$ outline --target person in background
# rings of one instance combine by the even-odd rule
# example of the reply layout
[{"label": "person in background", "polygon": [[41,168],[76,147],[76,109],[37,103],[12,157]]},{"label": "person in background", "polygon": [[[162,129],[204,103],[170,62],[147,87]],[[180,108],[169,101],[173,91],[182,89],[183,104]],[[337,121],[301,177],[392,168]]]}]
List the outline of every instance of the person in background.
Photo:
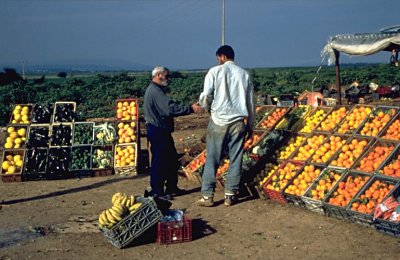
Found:
[{"label": "person in background", "polygon": [[157,197],[169,200],[174,196],[182,195],[185,191],[178,188],[178,157],[173,138],[171,134],[174,130],[174,117],[186,115],[193,113],[199,113],[205,111],[197,103],[190,106],[180,105],[174,102],[170,97],[166,95],[165,90],[168,84],[169,74],[169,70],[164,67],[155,67],[152,72],[152,79],[145,92],[144,99],[144,115],[147,127],[147,136],[149,140],[151,153],[152,157],[151,162],[150,176],[151,196]]},{"label": "person in background", "polygon": [[394,49],[392,49],[392,53],[390,59],[390,64],[396,66],[397,68],[398,64],[398,50]]},{"label": "person in background", "polygon": [[199,98],[200,105],[207,111],[211,113],[211,117],[208,126],[206,136],[206,145],[207,155],[202,178],[202,197],[197,201],[197,205],[206,207],[214,205],[214,196],[216,181],[216,173],[225,152],[229,155],[230,164],[225,184],[225,199],[224,204],[230,206],[236,203],[240,184],[244,141],[247,134],[252,135],[255,111],[254,100],[253,85],[249,73],[234,63],[235,54],[231,46],[225,45],[219,48],[216,52],[216,58],[219,65],[210,69],[205,77],[204,88]]}]

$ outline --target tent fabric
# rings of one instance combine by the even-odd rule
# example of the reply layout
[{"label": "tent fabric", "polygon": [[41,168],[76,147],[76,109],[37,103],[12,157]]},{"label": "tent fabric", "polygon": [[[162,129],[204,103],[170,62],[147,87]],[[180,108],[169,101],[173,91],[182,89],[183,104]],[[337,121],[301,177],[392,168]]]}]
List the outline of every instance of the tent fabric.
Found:
[{"label": "tent fabric", "polygon": [[334,63],[335,59],[334,54],[334,50],[344,53],[348,55],[371,55],[383,50],[390,51],[394,48],[400,51],[400,32],[383,32],[381,33],[372,33],[352,34],[348,34],[338,35],[331,37],[326,45],[321,52],[321,56],[324,57],[328,54],[328,64],[330,65]]}]

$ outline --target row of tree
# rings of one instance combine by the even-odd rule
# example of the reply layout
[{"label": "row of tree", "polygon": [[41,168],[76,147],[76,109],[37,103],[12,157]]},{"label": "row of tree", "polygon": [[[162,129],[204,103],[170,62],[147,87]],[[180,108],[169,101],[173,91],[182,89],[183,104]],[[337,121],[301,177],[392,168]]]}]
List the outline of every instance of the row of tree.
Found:
[{"label": "row of tree", "polygon": [[[12,107],[16,104],[37,104],[49,102],[53,103],[57,101],[73,101],[77,102],[78,120],[84,120],[88,118],[107,117],[113,117],[115,112],[115,101],[120,98],[137,97],[140,103],[150,79],[150,72],[123,73],[105,74],[68,75],[63,74],[53,78],[42,76],[28,80],[24,79],[12,69],[8,69],[0,73],[0,124],[3,126],[9,123]],[[335,67],[323,67],[317,75],[317,67],[307,67],[305,68],[265,68],[249,69],[253,79],[255,90],[257,95],[269,94],[277,96],[281,94],[299,92],[306,90],[317,90],[324,86],[335,84]],[[341,74],[342,85],[347,85],[356,80],[361,84],[367,84],[374,82],[380,85],[389,85],[400,81],[400,71],[397,67],[382,64],[378,65],[343,66]],[[183,71],[171,73],[171,83],[169,87],[169,93],[174,100],[183,103],[190,103],[195,101],[201,93],[205,75],[207,71]]]}]

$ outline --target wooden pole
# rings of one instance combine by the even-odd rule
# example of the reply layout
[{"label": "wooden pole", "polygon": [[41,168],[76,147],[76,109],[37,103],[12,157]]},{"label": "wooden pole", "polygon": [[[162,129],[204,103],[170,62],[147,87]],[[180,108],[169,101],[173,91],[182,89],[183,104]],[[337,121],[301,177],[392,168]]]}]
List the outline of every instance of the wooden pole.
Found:
[{"label": "wooden pole", "polygon": [[342,104],[341,92],[340,75],[340,70],[339,59],[340,53],[336,50],[334,50],[335,59],[336,75],[336,84],[338,91],[339,106],[340,105]]}]

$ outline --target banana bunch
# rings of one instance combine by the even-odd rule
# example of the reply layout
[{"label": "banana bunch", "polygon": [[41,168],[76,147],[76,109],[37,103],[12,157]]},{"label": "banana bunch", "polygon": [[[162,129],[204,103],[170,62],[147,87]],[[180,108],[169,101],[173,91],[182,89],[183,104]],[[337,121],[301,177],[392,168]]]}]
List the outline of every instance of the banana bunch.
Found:
[{"label": "banana bunch", "polygon": [[126,216],[130,213],[126,207],[126,206],[116,203],[109,209],[107,209],[102,212],[99,217],[99,226],[102,228],[110,228],[120,221]]},{"label": "banana bunch", "polygon": [[135,196],[132,195],[128,196],[119,192],[112,196],[112,207],[103,211],[99,217],[99,226],[102,228],[106,228],[110,229],[111,228],[129,214],[133,214],[137,209],[139,209],[142,203],[136,201]]}]

